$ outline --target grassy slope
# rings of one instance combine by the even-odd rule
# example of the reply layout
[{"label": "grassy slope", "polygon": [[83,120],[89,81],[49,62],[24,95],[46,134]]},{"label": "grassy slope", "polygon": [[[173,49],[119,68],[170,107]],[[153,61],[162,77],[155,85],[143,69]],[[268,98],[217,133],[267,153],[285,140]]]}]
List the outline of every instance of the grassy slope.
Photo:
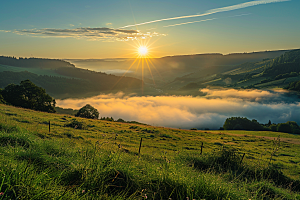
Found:
[{"label": "grassy slope", "polygon": [[[274,147],[274,140],[255,137],[256,135],[261,136],[289,138],[300,141],[300,136],[283,133],[240,131],[193,131],[104,121],[75,118],[85,124],[86,130],[80,130],[63,126],[76,117],[65,115],[44,113],[7,106],[0,104],[0,173],[2,177],[2,185],[0,181],[0,192],[5,192],[5,198],[36,199],[145,199],[145,195],[150,199],[186,199],[186,197],[198,199],[300,199],[299,189],[288,190],[288,184],[279,185],[274,181],[269,181],[246,176],[255,169],[258,171],[267,167]],[[296,180],[300,180],[300,167],[299,144],[281,142],[279,149],[272,157],[271,162],[282,170],[285,176]],[[233,172],[224,169],[214,170],[213,165],[208,168],[202,169],[209,161],[213,153],[217,151],[224,146],[237,148],[240,154],[247,153],[241,166]],[[137,156],[140,138],[143,138],[141,157]],[[204,155],[200,156],[201,142],[204,142]],[[48,131],[48,124],[51,120],[51,132]],[[122,148],[117,147],[120,143]]]}]

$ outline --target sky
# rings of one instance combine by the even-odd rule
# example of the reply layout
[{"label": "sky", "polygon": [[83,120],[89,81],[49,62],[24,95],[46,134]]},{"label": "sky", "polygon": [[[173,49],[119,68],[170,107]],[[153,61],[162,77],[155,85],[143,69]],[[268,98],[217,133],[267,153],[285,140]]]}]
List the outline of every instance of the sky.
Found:
[{"label": "sky", "polygon": [[112,0],[108,1],[98,0],[54,0],[50,1],[26,0],[1,1],[0,24],[0,55],[20,57],[36,57],[66,59],[83,59],[122,58],[135,57],[139,45],[144,44],[148,46],[150,56],[159,57],[174,55],[212,53],[221,53],[226,54],[231,53],[300,48],[300,14],[299,10],[300,4],[299,0],[189,0]]}]

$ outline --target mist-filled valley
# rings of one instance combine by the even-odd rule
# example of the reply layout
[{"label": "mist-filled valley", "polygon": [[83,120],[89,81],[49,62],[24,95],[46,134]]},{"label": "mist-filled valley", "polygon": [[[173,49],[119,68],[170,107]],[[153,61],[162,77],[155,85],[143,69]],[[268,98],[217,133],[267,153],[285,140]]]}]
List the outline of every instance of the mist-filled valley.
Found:
[{"label": "mist-filled valley", "polygon": [[214,89],[200,89],[204,96],[146,96],[142,97],[136,96],[126,96],[122,92],[115,94],[105,94],[83,99],[71,99],[57,100],[58,107],[67,108],[78,109],[82,107],[87,103],[93,105],[100,113],[101,117],[112,117],[116,120],[119,118],[129,121],[136,121],[150,125],[188,129],[194,128],[201,129],[218,129],[223,126],[226,118],[235,116],[246,117],[250,119],[256,119],[261,123],[266,123],[270,120],[274,123],[280,123],[288,121],[296,121],[299,125],[300,101],[298,96],[287,91],[283,90],[260,90]]},{"label": "mist-filled valley", "polygon": [[224,55],[220,54],[208,54],[173,56],[158,58],[82,60],[61,60],[29,58],[0,57],[0,87],[4,88],[11,83],[17,84],[23,80],[28,79],[37,85],[45,88],[48,93],[56,99],[56,106],[67,109],[78,109],[86,104],[90,104],[98,109],[101,117],[110,117],[153,125],[187,129],[193,128],[202,129],[218,129],[223,126],[225,119],[231,117],[246,117],[250,119],[254,119],[263,124],[270,120],[274,123],[282,123],[288,121],[300,122],[298,117],[300,113],[298,91],[300,91],[300,50],[282,50],[280,51],[270,51]]}]

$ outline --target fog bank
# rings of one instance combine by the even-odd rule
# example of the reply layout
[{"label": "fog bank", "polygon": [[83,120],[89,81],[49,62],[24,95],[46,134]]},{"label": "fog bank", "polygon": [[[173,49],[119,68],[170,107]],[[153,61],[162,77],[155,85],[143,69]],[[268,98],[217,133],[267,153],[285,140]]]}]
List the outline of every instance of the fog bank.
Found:
[{"label": "fog bank", "polygon": [[64,108],[78,109],[87,104],[94,106],[100,113],[101,117],[112,117],[115,119],[121,118],[127,121],[136,121],[152,125],[188,129],[193,128],[204,129],[202,128],[219,129],[224,123],[226,118],[235,116],[246,117],[250,119],[256,119],[261,123],[266,123],[270,120],[275,123],[279,123],[289,121],[295,121],[300,124],[299,118],[300,114],[300,101],[295,97],[288,96],[286,91],[247,90],[242,90],[230,89],[226,90],[205,88],[200,91],[207,94],[203,97],[181,96],[146,96],[142,97],[130,96],[126,96],[121,92],[114,94],[106,94],[84,99],[73,99],[57,100],[57,106]]}]

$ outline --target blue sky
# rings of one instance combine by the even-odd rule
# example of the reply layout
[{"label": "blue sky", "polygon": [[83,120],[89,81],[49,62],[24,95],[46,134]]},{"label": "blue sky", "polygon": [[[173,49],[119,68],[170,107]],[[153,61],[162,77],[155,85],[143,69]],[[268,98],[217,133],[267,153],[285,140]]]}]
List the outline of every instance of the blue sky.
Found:
[{"label": "blue sky", "polygon": [[[19,1],[2,1],[0,16],[0,55],[29,57],[68,58],[100,58],[133,57],[139,42],[152,44],[152,56],[159,57],[169,55],[206,53],[228,53],[300,48],[300,23],[299,0],[261,0],[257,1],[237,0],[187,0],[183,1],[175,0],[124,0],[96,1],[92,0],[82,1],[75,0],[69,1],[39,1],[35,0]],[[130,27],[125,26],[158,20],[191,15],[204,15],[193,17],[161,21]],[[203,21],[194,23],[184,24],[192,21]],[[175,26],[169,25],[182,24]]]}]

